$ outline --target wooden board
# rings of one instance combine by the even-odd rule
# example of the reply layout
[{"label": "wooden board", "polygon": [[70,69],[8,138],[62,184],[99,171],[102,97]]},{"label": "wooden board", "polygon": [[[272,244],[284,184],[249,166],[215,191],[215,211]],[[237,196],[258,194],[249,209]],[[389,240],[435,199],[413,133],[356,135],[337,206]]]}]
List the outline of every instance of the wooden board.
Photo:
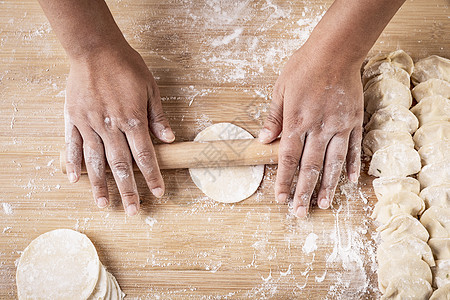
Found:
[{"label": "wooden board", "polygon": [[[99,210],[93,203],[87,176],[72,186],[58,170],[58,154],[63,145],[63,107],[65,83],[69,67],[66,57],[36,1],[0,1],[0,299],[15,298],[15,266],[22,250],[39,234],[57,228],[72,228],[87,234],[97,247],[101,260],[116,277],[124,291],[133,299],[207,298],[340,299],[371,299],[377,296],[374,254],[375,245],[373,224],[368,217],[375,201],[368,176],[363,174],[358,188],[342,181],[332,209],[324,211],[315,208],[307,221],[299,220],[290,215],[287,207],[273,202],[273,186],[277,168],[268,165],[262,185],[255,195],[241,203],[232,205],[218,204],[204,197],[191,181],[186,170],[164,171],[168,194],[159,201],[151,196],[141,175],[137,176],[142,202],[142,213],[133,219],[125,216],[112,178],[107,179],[114,204],[106,210]],[[196,133],[210,124],[223,121],[232,122],[257,135],[270,101],[270,91],[281,68],[293,51],[302,44],[331,1],[218,1],[163,1],[123,0],[107,2],[130,44],[139,51],[154,74],[161,89],[164,107],[179,141],[192,140]],[[447,0],[411,0],[406,3],[379,39],[371,53],[404,49],[415,59],[434,54],[450,57],[450,13]],[[242,28],[240,37],[226,44],[224,38]]]}]

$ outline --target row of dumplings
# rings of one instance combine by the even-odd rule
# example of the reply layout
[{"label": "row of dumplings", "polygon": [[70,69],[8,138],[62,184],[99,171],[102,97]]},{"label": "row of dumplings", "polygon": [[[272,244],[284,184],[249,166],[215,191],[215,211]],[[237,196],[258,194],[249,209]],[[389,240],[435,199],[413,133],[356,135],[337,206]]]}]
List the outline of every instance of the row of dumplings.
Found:
[{"label": "row of dumplings", "polygon": [[[449,176],[443,170],[439,179],[433,182],[430,178],[437,174],[435,168],[421,170],[422,164],[443,163],[447,152],[444,143],[431,147],[422,147],[438,140],[438,138],[446,135],[446,127],[441,122],[447,122],[450,115],[449,105],[450,89],[449,77],[450,65],[448,60],[435,56],[430,57],[420,61],[414,66],[412,59],[404,51],[400,50],[384,55],[379,55],[369,60],[365,66],[363,78],[366,119],[365,136],[363,143],[363,151],[372,158],[369,170],[370,175],[381,177],[373,181],[374,190],[378,200],[372,216],[383,225],[378,228],[382,241],[377,253],[377,257],[379,265],[378,278],[380,290],[383,294],[382,299],[402,299],[406,298],[427,299],[447,299],[449,287],[444,284],[436,285],[436,278],[445,278],[448,266],[443,258],[446,254],[435,256],[440,250],[449,253],[447,241],[431,240],[427,229],[433,225],[436,215],[434,209],[423,212],[437,201],[441,203],[445,193],[448,202],[448,184],[445,191],[445,184]],[[417,84],[412,93],[421,106],[417,105],[410,111],[413,100],[410,90],[410,75],[413,82]],[[419,172],[419,181],[409,176]],[[431,283],[435,287],[443,287],[433,292]],[[420,189],[430,186],[428,190],[424,189],[419,197]],[[420,223],[416,217],[423,215]],[[432,269],[436,272],[433,282]]]}]

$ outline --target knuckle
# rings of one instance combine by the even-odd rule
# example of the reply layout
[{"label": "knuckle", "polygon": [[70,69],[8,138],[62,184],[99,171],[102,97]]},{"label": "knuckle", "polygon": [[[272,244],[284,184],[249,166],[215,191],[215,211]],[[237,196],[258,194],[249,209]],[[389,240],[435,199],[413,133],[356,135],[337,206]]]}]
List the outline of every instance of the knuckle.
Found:
[{"label": "knuckle", "polygon": [[154,111],[150,119],[152,123],[161,123],[165,124],[166,123],[166,119],[164,113],[161,111],[156,112]]},{"label": "knuckle", "polygon": [[114,172],[120,177],[128,177],[128,173],[130,172],[130,167],[131,169],[130,163],[127,162],[123,160],[113,160],[110,162],[110,166],[113,172]]},{"label": "knuckle", "polygon": [[279,162],[283,167],[292,168],[297,167],[299,163],[299,159],[298,156],[291,153],[282,153],[280,156],[280,162]]},{"label": "knuckle", "polygon": [[296,202],[297,203],[298,203],[305,206],[308,205],[311,197],[311,194],[309,193],[301,192],[296,194],[295,193],[294,199]]},{"label": "knuckle", "polygon": [[147,166],[151,164],[154,157],[154,155],[152,151],[147,149],[146,150],[142,150],[138,152],[135,156],[136,161],[138,164]]},{"label": "knuckle", "polygon": [[271,124],[276,125],[274,126],[281,127],[282,125],[282,116],[280,112],[275,111],[271,111],[267,117],[266,121]]},{"label": "knuckle", "polygon": [[319,173],[321,169],[321,166],[317,163],[309,162],[304,164],[303,164],[300,169],[302,173],[310,174],[312,176],[318,176]]},{"label": "knuckle", "polygon": [[137,192],[135,191],[124,191],[126,192],[121,192],[121,197],[127,199],[134,198],[138,196]]}]

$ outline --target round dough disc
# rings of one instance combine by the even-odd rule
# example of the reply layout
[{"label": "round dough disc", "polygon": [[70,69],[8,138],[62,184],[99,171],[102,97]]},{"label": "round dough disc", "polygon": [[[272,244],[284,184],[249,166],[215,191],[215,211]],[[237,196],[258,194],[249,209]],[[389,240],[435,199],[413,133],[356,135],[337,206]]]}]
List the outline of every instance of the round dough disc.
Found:
[{"label": "round dough disc", "polygon": [[[264,174],[264,165],[258,165],[254,166],[221,167],[203,168],[193,168],[189,169],[190,175],[193,181],[199,189],[209,197],[217,201],[227,203],[233,203],[241,201],[251,196],[256,191],[260,184]],[[250,139],[254,137],[245,130],[237,126],[230,123],[219,123],[210,126],[199,133],[193,141],[209,141],[220,140],[243,139]],[[220,152],[212,149],[206,154],[213,160],[215,156],[221,156]]]},{"label": "round dough disc", "polygon": [[95,247],[86,235],[80,233],[69,229],[58,229],[42,234],[30,243],[30,244],[24,251],[20,259],[16,275],[18,294],[19,299],[87,299],[94,290],[100,274],[100,262]]}]

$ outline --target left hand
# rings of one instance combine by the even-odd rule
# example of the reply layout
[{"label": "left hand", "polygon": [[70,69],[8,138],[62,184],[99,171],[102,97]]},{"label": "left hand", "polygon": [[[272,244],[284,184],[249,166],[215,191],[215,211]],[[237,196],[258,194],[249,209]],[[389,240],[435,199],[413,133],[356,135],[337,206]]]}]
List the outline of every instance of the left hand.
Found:
[{"label": "left hand", "polygon": [[359,178],[363,114],[363,94],[360,75],[360,62],[327,54],[320,48],[307,43],[290,58],[274,87],[270,112],[260,133],[259,138],[262,143],[271,143],[282,131],[279,153],[278,171],[275,186],[275,198],[280,203],[286,202],[290,194],[292,183],[297,167],[301,167],[293,201],[293,213],[299,217],[307,217],[311,198],[322,169],[323,173],[318,194],[318,206],[324,210],[331,205],[344,162],[346,161],[348,178],[355,183]]}]

